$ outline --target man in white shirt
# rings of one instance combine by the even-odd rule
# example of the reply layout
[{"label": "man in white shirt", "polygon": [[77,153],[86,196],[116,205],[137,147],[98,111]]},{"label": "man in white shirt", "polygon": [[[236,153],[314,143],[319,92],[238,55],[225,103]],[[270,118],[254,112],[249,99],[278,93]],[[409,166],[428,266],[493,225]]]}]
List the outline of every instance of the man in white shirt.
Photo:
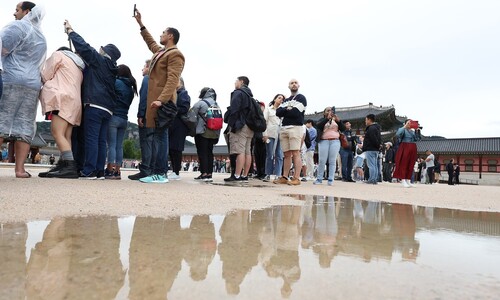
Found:
[{"label": "man in white shirt", "polygon": [[429,184],[432,184],[434,181],[434,162],[435,158],[433,154],[432,154],[430,150],[426,150],[426,153],[427,157],[425,160],[426,164],[426,168],[429,181]]}]

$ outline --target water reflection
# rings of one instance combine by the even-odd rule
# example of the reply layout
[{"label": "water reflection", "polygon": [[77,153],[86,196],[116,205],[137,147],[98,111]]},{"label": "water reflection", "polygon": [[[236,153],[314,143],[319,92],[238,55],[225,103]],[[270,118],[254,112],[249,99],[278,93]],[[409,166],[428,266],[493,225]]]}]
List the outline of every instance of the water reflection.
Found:
[{"label": "water reflection", "polygon": [[[39,222],[2,224],[0,228],[0,290],[4,299],[143,299],[172,298],[221,298],[236,297],[246,299],[309,298],[313,295],[324,298],[347,297],[352,298],[383,297],[394,298],[409,297],[408,290],[412,291],[411,297],[491,297],[499,292],[500,270],[489,266],[500,265],[500,213],[472,212],[318,196],[290,195],[304,201],[304,206],[282,206],[261,210],[239,210],[225,216],[192,216],[182,221],[180,217],[168,219],[141,217],[114,218],[110,217],[55,218],[48,223]],[[386,285],[388,280],[397,280],[402,288],[395,286],[385,289],[373,288]],[[444,289],[428,289],[428,285],[437,283]],[[361,283],[373,287],[363,291]]]}]

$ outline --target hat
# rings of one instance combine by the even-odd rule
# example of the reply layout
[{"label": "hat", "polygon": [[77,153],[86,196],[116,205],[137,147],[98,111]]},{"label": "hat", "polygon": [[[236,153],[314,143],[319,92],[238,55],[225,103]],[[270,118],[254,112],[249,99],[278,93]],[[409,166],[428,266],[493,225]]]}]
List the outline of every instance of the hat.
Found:
[{"label": "hat", "polygon": [[387,144],[391,147],[394,145],[390,142],[386,142],[385,144]]},{"label": "hat", "polygon": [[111,44],[107,44],[106,46],[101,47],[104,52],[110,56],[110,57],[113,61],[117,61],[121,56],[121,54],[119,50],[115,45]]}]

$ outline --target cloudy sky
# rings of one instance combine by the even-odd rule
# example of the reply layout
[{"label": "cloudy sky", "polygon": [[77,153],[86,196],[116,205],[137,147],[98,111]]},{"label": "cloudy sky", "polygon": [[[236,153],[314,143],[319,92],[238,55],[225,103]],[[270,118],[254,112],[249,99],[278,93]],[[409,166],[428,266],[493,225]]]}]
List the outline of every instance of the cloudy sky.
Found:
[{"label": "cloudy sky", "polygon": [[[216,1],[187,0],[179,1],[126,1],[108,0],[64,1],[46,0],[38,3],[47,9],[42,28],[48,40],[48,55],[67,42],[63,29],[64,19],[68,19],[76,32],[80,34],[95,48],[113,42],[123,52],[119,63],[128,65],[134,72],[134,76],[140,81],[142,64],[150,55],[139,33],[138,25],[132,15],[134,2],[142,14],[144,24],[157,39],[166,27],[176,27],[182,33],[178,46],[187,58],[183,76],[193,101],[204,86],[215,88],[221,107],[227,107],[236,76],[245,75],[250,78],[250,87],[257,99],[268,102],[278,93],[289,94],[288,81],[296,77],[301,85],[300,91],[308,100],[307,113],[320,111],[326,106],[334,105],[340,107],[365,105],[371,102],[379,106],[395,106],[397,114],[419,120],[426,135],[438,135],[450,138],[500,136],[500,42],[498,38],[500,33],[500,0],[430,0],[408,1],[403,0],[301,1],[292,0]],[[3,25],[12,20],[17,1],[1,0],[0,5],[0,19]],[[129,113],[129,120],[135,123],[138,101],[136,97]]]}]

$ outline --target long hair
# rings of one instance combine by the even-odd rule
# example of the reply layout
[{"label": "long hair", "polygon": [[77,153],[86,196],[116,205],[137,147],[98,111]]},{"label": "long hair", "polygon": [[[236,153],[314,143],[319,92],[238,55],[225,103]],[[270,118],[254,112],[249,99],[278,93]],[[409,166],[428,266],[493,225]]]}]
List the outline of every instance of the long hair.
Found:
[{"label": "long hair", "polygon": [[123,64],[119,65],[118,64],[118,69],[117,76],[120,77],[128,78],[131,82],[132,86],[133,89],[135,94],[138,95],[137,88],[137,84],[136,80],[133,76],[129,67]]}]

